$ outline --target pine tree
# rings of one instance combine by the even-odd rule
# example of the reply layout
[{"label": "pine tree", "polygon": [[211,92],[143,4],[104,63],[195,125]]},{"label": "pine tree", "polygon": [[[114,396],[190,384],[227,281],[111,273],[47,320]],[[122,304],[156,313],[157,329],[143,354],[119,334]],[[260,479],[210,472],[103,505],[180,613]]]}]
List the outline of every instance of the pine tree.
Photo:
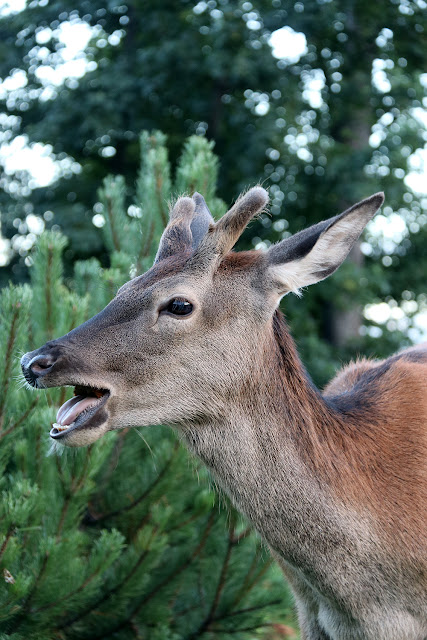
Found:
[{"label": "pine tree", "polygon": [[156,133],[141,135],[142,163],[134,195],[121,177],[108,177],[99,192],[98,210],[104,219],[103,236],[110,255],[110,266],[103,269],[96,259],[76,263],[73,281],[64,282],[61,259],[67,240],[56,232],[46,232],[38,244],[30,271],[31,285],[4,289],[1,295],[0,339],[4,356],[0,364],[0,492],[0,638],[11,639],[63,640],[148,638],[152,640],[172,640],[206,638],[286,638],[291,602],[280,572],[269,557],[258,538],[222,497],[216,496],[203,465],[191,459],[168,428],[158,427],[143,430],[127,429],[111,433],[89,448],[49,454],[48,428],[58,407],[66,398],[66,389],[51,389],[42,394],[19,388],[19,354],[70,330],[104,306],[123,282],[151,264],[167,214],[167,201],[180,193],[197,189],[207,194],[217,214],[223,213],[224,204],[215,198],[217,163],[210,143],[195,135],[186,142],[173,183],[163,134]]}]

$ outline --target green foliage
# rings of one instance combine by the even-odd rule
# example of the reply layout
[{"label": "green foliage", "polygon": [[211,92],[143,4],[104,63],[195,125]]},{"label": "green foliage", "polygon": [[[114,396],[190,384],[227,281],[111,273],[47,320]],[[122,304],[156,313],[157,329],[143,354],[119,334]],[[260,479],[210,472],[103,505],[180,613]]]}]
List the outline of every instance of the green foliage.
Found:
[{"label": "green foliage", "polygon": [[[178,640],[215,637],[248,639],[262,637],[263,628],[286,619],[290,610],[290,599],[282,578],[259,541],[239,516],[213,492],[205,469],[189,457],[168,428],[152,427],[142,432],[132,428],[109,434],[91,447],[50,455],[48,431],[58,406],[66,400],[65,388],[36,392],[18,388],[19,362],[17,355],[69,330],[104,306],[140,260],[142,265],[153,259],[156,243],[141,232],[145,221],[151,221],[158,235],[162,225],[157,218],[175,190],[170,178],[160,181],[155,176],[171,176],[163,136],[155,134],[142,136],[147,154],[138,184],[140,218],[128,215],[125,203],[128,193],[122,178],[109,178],[100,192],[106,223],[103,229],[111,254],[111,266],[103,269],[96,259],[76,263],[74,280],[65,285],[62,274],[62,254],[67,243],[62,235],[50,231],[42,236],[33,257],[30,286],[3,289],[1,296],[0,339],[4,356],[0,365],[0,637],[5,639],[76,640],[151,638]],[[207,140],[192,137],[187,143],[179,168],[179,188],[192,179],[189,167],[194,167],[194,185],[204,184],[214,198],[217,161]]]},{"label": "green foliage", "polygon": [[[210,197],[214,214],[221,215],[225,212],[225,204],[215,196],[218,168],[218,161],[212,150],[214,145],[203,137],[193,135],[185,142],[183,151],[178,161],[176,179],[173,183],[166,145],[166,135],[157,131],[152,133],[144,132],[140,135],[141,153],[141,168],[137,178],[135,192],[130,203],[129,193],[123,176],[108,176],[99,192],[98,212],[102,212],[104,220],[103,234],[105,238],[105,243],[111,257],[111,268],[104,273],[113,284],[122,285],[120,278],[145,271],[150,267],[158,246],[161,235],[168,219],[168,205],[180,195],[198,190]],[[90,263],[81,263],[78,269],[97,268],[82,265]]]},{"label": "green foliage", "polygon": [[[31,189],[29,176],[23,171],[11,180],[6,174],[0,182],[5,191],[0,197],[3,235],[10,238],[16,233],[13,221],[31,212],[43,216],[47,209],[55,214],[53,218],[48,215],[47,225],[60,225],[70,242],[65,261],[68,274],[72,261],[95,256],[102,261],[106,259],[100,236],[90,223],[96,190],[107,174],[124,174],[129,185],[137,181],[140,167],[139,131],[160,129],[168,135],[171,162],[175,167],[182,145],[189,135],[208,133],[222,158],[222,170],[219,177],[221,196],[229,201],[262,177],[268,139],[274,127],[275,117],[261,118],[246,106],[245,91],[252,88],[269,97],[280,81],[282,71],[277,66],[266,38],[247,28],[241,0],[221,3],[222,19],[214,20],[208,12],[194,11],[196,2],[183,1],[141,4],[137,2],[122,4],[77,0],[71,9],[60,2],[25,9],[0,21],[0,78],[6,78],[13,69],[23,69],[29,81],[21,94],[7,97],[10,118],[0,122],[0,141],[24,133],[32,142],[41,141],[51,145],[53,154],[63,163],[60,169],[63,179],[45,188]],[[45,82],[39,78],[47,68],[60,63],[62,44],[59,40],[58,23],[78,23],[83,17],[86,24],[99,31],[88,44],[87,55],[93,69],[80,78],[68,80],[46,99]],[[15,280],[25,279],[24,256],[15,254],[12,273]],[[155,165],[157,155],[143,145],[141,151],[144,161]],[[37,32],[45,27],[52,30],[52,37],[41,46]],[[114,32],[121,43],[101,47]],[[168,176],[164,174],[165,193],[169,193]],[[148,148],[154,142],[147,139]],[[41,61],[38,54],[47,56]]]}]

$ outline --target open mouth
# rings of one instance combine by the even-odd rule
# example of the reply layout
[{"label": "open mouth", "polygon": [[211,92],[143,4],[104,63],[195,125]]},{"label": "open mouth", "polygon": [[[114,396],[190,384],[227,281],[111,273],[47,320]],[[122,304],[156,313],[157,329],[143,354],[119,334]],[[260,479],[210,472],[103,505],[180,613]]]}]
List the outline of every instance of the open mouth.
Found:
[{"label": "open mouth", "polygon": [[52,426],[50,432],[50,436],[55,439],[59,439],[70,431],[81,427],[90,426],[93,421],[94,416],[107,401],[110,395],[110,391],[103,389],[99,389],[83,386],[76,386],[74,390],[74,396],[63,404],[57,412],[56,421]]}]

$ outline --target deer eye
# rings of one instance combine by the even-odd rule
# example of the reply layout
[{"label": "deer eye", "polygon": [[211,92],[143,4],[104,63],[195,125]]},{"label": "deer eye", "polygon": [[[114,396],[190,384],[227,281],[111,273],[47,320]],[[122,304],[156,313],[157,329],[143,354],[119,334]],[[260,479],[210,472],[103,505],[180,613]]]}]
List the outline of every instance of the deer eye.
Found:
[{"label": "deer eye", "polygon": [[177,316],[185,316],[191,314],[193,310],[193,305],[187,300],[183,298],[175,298],[170,300],[166,307],[162,310]]}]

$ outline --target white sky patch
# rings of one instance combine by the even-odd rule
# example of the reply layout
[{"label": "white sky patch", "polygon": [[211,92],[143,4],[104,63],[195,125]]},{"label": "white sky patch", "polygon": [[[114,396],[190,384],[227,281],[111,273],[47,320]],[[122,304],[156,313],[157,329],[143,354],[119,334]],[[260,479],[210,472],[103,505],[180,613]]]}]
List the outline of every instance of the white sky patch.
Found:
[{"label": "white sky patch", "polygon": [[23,88],[27,85],[28,81],[27,76],[24,70],[15,69],[10,76],[6,77],[4,81],[0,82],[0,99],[5,100],[9,92],[15,91]]},{"label": "white sky patch", "polygon": [[415,328],[409,331],[409,336],[413,342],[419,343],[427,341],[427,310],[419,313],[415,316],[414,321]]},{"label": "white sky patch", "polygon": [[391,84],[387,77],[386,69],[393,68],[394,64],[392,60],[384,60],[378,58],[374,60],[372,68],[372,82],[377,90],[383,93],[388,93],[391,89]]},{"label": "white sky patch", "polygon": [[60,23],[61,24],[58,29],[58,38],[66,47],[60,51],[65,62],[73,59],[84,51],[93,33],[93,28],[89,26],[86,22],[78,21]]},{"label": "white sky patch", "polygon": [[306,37],[303,33],[294,31],[291,27],[286,26],[277,30],[272,33],[269,41],[272,48],[272,53],[275,58],[283,59],[290,64],[297,63],[301,57],[307,52],[307,42]]},{"label": "white sky patch", "polygon": [[[53,37],[66,45],[57,52],[60,57],[61,63],[53,66],[48,62],[37,67],[35,74],[43,85],[48,86],[60,86],[68,78],[80,78],[84,76],[86,72],[96,68],[96,63],[88,60],[85,54],[85,50],[91,38],[96,33],[96,28],[90,27],[85,21],[75,20],[61,23],[59,27],[53,31],[48,27],[40,31],[36,35],[36,39],[39,45],[47,44]],[[39,53],[39,57],[43,60],[43,46]]]},{"label": "white sky patch", "polygon": [[26,216],[25,221],[29,232],[34,234],[39,235],[44,231],[45,225],[43,219],[39,216],[32,214]]},{"label": "white sky patch", "polygon": [[255,92],[249,89],[244,92],[245,99],[246,97],[245,104],[246,107],[253,110],[258,116],[263,116],[267,114],[270,108],[269,97],[266,93]]},{"label": "white sky patch", "polygon": [[[384,302],[366,305],[363,312],[366,319],[379,325],[385,325],[390,331],[397,330],[407,333],[408,336],[413,343],[421,343],[427,341],[427,311],[425,307],[425,300],[403,300],[399,305],[394,299],[389,302]],[[381,328],[375,327],[369,327],[367,333],[374,337],[380,337],[382,334]]]},{"label": "white sky patch", "polygon": [[259,115],[262,116],[267,114],[269,110],[270,107],[268,102],[264,101],[257,104],[255,108],[255,112]]},{"label": "white sky patch", "polygon": [[405,184],[417,194],[427,194],[427,148],[419,149],[409,157],[409,166],[411,167],[412,171],[405,176],[404,180]]},{"label": "white sky patch", "polygon": [[326,78],[322,69],[314,69],[310,72],[306,72],[301,75],[304,82],[303,98],[309,103],[312,108],[319,108],[323,103],[322,95],[321,94],[326,82]]},{"label": "white sky patch", "polygon": [[71,158],[66,157],[58,161],[53,154],[51,145],[45,145],[41,143],[35,143],[29,144],[27,135],[18,135],[9,143],[3,144],[0,148],[0,163],[3,167],[6,174],[11,175],[24,171],[30,175],[30,188],[45,187],[51,184],[65,172],[79,173],[81,170],[81,166]]},{"label": "white sky patch", "polygon": [[[0,234],[0,267],[5,266],[9,263],[12,254],[11,247],[11,243],[9,239],[3,238]],[[0,232],[1,234],[1,229]]]},{"label": "white sky patch", "polygon": [[394,116],[389,112],[385,112],[379,119],[372,127],[372,133],[369,139],[369,143],[371,147],[375,148],[379,147],[382,141],[386,139],[387,135],[387,127],[394,122]]},{"label": "white sky patch", "polygon": [[393,242],[398,243],[402,241],[407,231],[407,227],[405,221],[398,214],[394,212],[386,216],[381,214],[376,215],[369,224],[369,232],[375,236],[380,236],[388,240],[393,240]]},{"label": "white sky patch", "polygon": [[59,176],[59,168],[50,154],[52,150],[50,146],[37,143],[29,145],[27,136],[21,135],[14,138],[11,143],[3,144],[0,148],[0,161],[4,168],[5,174],[12,175],[19,171],[27,171],[31,176],[36,184],[33,186],[44,187],[52,183]]},{"label": "white sky patch", "polygon": [[20,12],[25,8],[26,4],[26,0],[8,0],[10,1],[0,2],[0,18],[11,14]]},{"label": "white sky patch", "polygon": [[[412,109],[411,113],[420,123],[423,126],[427,129],[427,109],[424,109],[420,107],[419,107]],[[427,74],[422,74],[426,76],[426,90],[427,88]]]},{"label": "white sky patch", "polygon": [[376,40],[376,42],[377,46],[382,48],[383,47],[387,45],[388,40],[391,40],[393,37],[393,31],[387,28],[383,28],[380,32]]},{"label": "white sky patch", "polygon": [[[74,20],[63,23],[54,31],[47,27],[37,33],[36,38],[39,45],[47,44],[53,36],[65,45],[58,53],[61,63],[54,66],[47,64],[40,65],[35,72],[41,83],[45,85],[47,92],[51,86],[60,86],[68,78],[80,78],[96,64],[87,60],[84,52],[94,31],[87,23],[79,20]],[[60,163],[56,161],[50,146],[39,143],[29,144],[27,136],[19,135],[9,143],[5,143],[0,146],[0,163],[8,176],[20,171],[26,171],[30,176],[30,188],[47,187],[59,178],[63,169],[69,169],[75,172],[79,172],[79,165],[71,159],[66,159]],[[24,70],[17,69],[0,84],[0,99],[6,99],[9,93],[24,88],[28,82],[27,76]],[[14,1],[7,5],[9,13],[18,11],[24,8]],[[2,10],[0,4],[0,16]]]},{"label": "white sky patch", "polygon": [[43,65],[38,67],[35,74],[43,85],[61,86],[66,78],[80,78],[84,76],[87,70],[87,61],[83,58],[71,60],[61,65],[54,67],[47,65]]},{"label": "white sky patch", "polygon": [[[427,146],[423,149],[419,149],[409,157],[409,165],[411,172],[407,174],[404,180],[405,184],[417,194],[427,194]],[[427,131],[427,109],[423,109],[422,107],[411,109],[411,115],[419,122],[420,126]],[[427,74],[423,74],[425,77],[426,87],[427,85]]]},{"label": "white sky patch", "polygon": [[366,319],[373,321],[379,324],[384,324],[390,319],[391,315],[391,309],[386,302],[382,302],[377,304],[371,304],[367,305],[364,309],[364,315]]}]

